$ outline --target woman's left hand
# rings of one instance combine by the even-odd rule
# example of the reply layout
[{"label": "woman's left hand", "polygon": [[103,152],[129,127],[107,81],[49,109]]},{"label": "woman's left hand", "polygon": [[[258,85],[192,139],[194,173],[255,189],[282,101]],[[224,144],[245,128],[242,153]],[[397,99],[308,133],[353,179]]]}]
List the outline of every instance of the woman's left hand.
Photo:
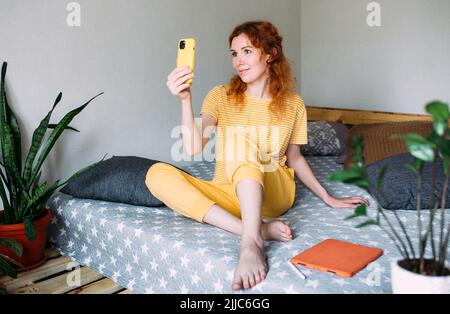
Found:
[{"label": "woman's left hand", "polygon": [[330,195],[328,195],[324,200],[324,202],[328,205],[333,208],[351,208],[355,209],[358,205],[363,204],[364,204],[369,207],[369,201],[361,197],[355,197],[337,198]]}]

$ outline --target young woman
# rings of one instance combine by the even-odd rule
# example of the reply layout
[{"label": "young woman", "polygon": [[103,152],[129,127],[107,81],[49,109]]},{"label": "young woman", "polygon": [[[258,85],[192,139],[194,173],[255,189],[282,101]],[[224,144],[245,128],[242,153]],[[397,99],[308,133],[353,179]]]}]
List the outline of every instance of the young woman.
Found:
[{"label": "young woman", "polygon": [[241,236],[240,254],[232,285],[232,289],[250,288],[264,280],[268,271],[263,240],[291,241],[292,237],[291,229],[281,221],[263,222],[262,217],[277,217],[285,213],[295,202],[295,189],[294,174],[327,204],[333,208],[344,207],[354,208],[359,204],[369,202],[361,197],[336,198],[328,194],[315,177],[300,151],[300,145],[307,143],[307,122],[305,106],[301,97],[297,94],[289,65],[283,53],[281,36],[271,23],[263,21],[245,23],[236,27],[229,37],[232,65],[237,73],[227,85],[219,85],[212,89],[205,99],[201,110],[202,130],[195,128],[190,84],[184,82],[195,76],[188,67],[175,68],[168,77],[167,85],[173,95],[180,99],[182,108],[182,141],[187,154],[194,155],[202,152],[214,128],[217,128],[216,145],[216,162],[214,180],[207,181],[196,178],[166,163],[155,163],[147,173],[146,184],[151,192],[169,207],[179,213],[203,223],[207,223]]}]

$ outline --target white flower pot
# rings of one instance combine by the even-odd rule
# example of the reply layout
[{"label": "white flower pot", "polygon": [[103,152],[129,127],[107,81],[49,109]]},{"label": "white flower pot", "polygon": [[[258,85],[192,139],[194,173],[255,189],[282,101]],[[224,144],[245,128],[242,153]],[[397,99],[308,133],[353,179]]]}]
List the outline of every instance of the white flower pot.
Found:
[{"label": "white flower pot", "polygon": [[426,276],[411,272],[399,266],[397,261],[392,261],[391,266],[391,279],[392,289],[394,294],[450,294],[450,276]]}]

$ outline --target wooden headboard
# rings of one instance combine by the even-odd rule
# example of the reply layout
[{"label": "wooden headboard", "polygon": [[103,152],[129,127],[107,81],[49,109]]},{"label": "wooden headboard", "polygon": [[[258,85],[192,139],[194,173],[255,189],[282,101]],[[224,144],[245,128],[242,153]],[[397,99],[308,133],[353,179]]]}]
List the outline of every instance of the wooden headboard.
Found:
[{"label": "wooden headboard", "polygon": [[380,123],[387,122],[418,121],[432,121],[432,117],[428,115],[409,114],[385,112],[369,111],[364,110],[344,109],[309,106],[306,106],[308,120],[315,121],[324,120],[340,122],[341,123],[354,125],[357,124]]}]

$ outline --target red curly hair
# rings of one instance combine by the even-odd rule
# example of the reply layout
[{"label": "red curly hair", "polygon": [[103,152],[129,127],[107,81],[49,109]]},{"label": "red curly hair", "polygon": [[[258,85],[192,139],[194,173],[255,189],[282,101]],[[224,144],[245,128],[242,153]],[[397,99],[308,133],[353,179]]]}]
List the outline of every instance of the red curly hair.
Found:
[{"label": "red curly hair", "polygon": [[[270,55],[267,65],[269,70],[269,91],[272,98],[269,108],[270,111],[279,117],[284,112],[286,104],[285,98],[295,93],[296,89],[295,83],[293,79],[290,65],[283,52],[282,45],[283,38],[279,35],[277,28],[271,23],[266,21],[250,21],[237,26],[232,32],[229,37],[229,44],[231,48],[232,40],[242,34],[247,36],[254,47],[261,49],[261,52]],[[227,95],[239,105],[242,110],[244,100],[244,96],[247,86],[241,79],[238,74],[231,78],[227,92]]]}]

